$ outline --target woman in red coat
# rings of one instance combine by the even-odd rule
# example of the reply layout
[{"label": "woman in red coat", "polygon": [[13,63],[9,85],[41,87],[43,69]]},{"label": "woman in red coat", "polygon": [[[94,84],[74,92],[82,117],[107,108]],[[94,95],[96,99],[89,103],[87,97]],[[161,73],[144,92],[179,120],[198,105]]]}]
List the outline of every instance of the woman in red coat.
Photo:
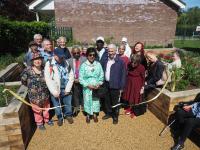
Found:
[{"label": "woman in red coat", "polygon": [[[140,55],[134,54],[132,55],[131,56],[131,61],[128,66],[128,72],[126,86],[123,94],[122,99],[128,101],[130,105],[133,104],[137,104],[141,102],[142,101],[141,96],[144,90],[145,76],[145,70],[144,66],[139,62],[141,62],[141,58]],[[136,116],[137,115],[134,111],[134,109],[133,107],[129,107],[125,112],[127,114],[131,114],[131,116],[132,118]]]}]

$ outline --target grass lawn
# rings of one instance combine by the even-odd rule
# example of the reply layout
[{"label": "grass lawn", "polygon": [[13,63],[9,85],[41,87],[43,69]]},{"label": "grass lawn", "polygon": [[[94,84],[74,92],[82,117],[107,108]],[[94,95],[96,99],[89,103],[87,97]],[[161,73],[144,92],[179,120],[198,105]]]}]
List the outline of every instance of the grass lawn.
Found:
[{"label": "grass lawn", "polygon": [[185,49],[193,48],[191,49],[195,48],[198,48],[199,50],[200,46],[200,40],[175,40],[174,43],[175,47],[180,48],[187,48]]}]

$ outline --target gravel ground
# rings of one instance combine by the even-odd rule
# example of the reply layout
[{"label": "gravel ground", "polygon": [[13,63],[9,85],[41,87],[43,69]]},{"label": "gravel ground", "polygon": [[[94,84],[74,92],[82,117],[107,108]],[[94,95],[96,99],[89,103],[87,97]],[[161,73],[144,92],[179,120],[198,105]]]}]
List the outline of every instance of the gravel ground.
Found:
[{"label": "gravel ground", "polygon": [[[93,150],[148,150],[169,150],[173,144],[173,140],[171,136],[169,131],[161,137],[159,135],[160,131],[162,130],[164,126],[151,112],[147,112],[145,115],[132,119],[128,116],[124,115],[122,110],[121,112],[118,125],[112,125],[112,119],[103,121],[101,118],[104,115],[101,111],[99,118],[99,123],[94,123],[92,119],[90,124],[85,124],[85,117],[80,113],[78,117],[74,118],[74,124],[69,124],[66,122],[62,127],[58,127],[56,123],[53,127],[46,126],[47,130],[45,131],[36,130],[36,131],[27,149],[30,150]],[[188,139],[185,144],[185,150],[199,150],[200,148],[195,145]]]}]

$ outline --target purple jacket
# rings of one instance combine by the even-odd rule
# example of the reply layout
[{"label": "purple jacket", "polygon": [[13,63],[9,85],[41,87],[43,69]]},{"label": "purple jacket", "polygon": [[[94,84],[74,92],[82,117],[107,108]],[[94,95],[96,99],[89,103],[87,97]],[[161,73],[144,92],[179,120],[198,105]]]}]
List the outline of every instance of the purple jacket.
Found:
[{"label": "purple jacket", "polygon": [[[117,55],[116,54],[115,60],[114,58],[115,62],[111,67],[110,72],[110,79],[109,84],[110,88],[115,89],[123,90],[125,86],[126,78],[126,69],[125,64],[121,58]],[[108,56],[104,57],[101,62],[104,72],[105,73],[107,65],[108,60]]]}]

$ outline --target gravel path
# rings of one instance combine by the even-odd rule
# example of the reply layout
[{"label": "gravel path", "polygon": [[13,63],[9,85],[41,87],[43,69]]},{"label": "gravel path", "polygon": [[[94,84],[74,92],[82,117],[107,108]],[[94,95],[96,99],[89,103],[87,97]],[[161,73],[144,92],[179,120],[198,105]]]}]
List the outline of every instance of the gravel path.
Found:
[{"label": "gravel path", "polygon": [[[137,119],[132,119],[128,116],[124,115],[122,110],[120,116],[118,125],[113,125],[111,119],[105,121],[101,120],[103,113],[101,112],[99,117],[99,121],[96,125],[92,119],[90,124],[85,124],[85,118],[80,112],[79,116],[74,119],[74,124],[71,125],[66,122],[62,127],[58,127],[56,123],[53,127],[46,126],[47,130],[45,131],[41,131],[37,130],[34,135],[27,149],[30,150],[92,150],[169,150],[172,144],[173,144],[173,140],[170,135],[170,132],[167,132],[163,137],[159,137],[159,132],[163,129],[164,125],[150,112],[148,112],[144,115],[136,118]],[[185,150],[199,150],[199,148],[188,139],[185,144]]]}]

